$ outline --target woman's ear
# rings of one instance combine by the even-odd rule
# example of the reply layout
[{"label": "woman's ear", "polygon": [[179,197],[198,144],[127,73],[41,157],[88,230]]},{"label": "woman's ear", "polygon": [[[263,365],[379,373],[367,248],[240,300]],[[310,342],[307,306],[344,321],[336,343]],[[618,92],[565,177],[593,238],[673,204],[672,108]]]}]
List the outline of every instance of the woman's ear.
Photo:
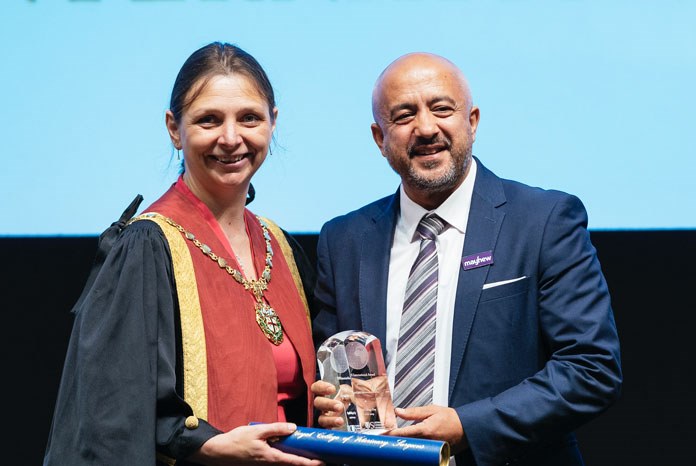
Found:
[{"label": "woman's ear", "polygon": [[272,127],[272,131],[274,131],[276,126],[276,123],[278,115],[278,108],[276,107],[273,108],[273,112],[272,119],[273,117]]},{"label": "woman's ear", "polygon": [[171,110],[167,110],[165,117],[165,123],[173,145],[178,151],[182,149],[179,130],[179,126]]}]

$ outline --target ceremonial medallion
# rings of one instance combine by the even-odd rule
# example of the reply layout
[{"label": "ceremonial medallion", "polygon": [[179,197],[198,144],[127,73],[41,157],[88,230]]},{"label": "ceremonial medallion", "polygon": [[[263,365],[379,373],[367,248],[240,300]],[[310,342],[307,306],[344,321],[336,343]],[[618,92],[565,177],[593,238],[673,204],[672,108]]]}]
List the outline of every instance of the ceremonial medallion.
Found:
[{"label": "ceremonial medallion", "polygon": [[274,309],[267,304],[262,302],[258,302],[255,307],[257,323],[266,337],[275,345],[280,345],[283,341],[283,331],[281,322]]}]

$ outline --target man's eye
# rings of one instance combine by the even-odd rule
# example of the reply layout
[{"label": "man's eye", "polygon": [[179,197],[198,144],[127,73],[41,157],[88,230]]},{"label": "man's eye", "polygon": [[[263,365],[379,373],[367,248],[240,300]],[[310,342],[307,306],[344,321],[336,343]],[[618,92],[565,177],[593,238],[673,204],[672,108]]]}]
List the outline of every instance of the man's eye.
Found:
[{"label": "man's eye", "polygon": [[438,106],[433,109],[433,112],[439,115],[447,115],[452,114],[454,110],[452,107],[444,106]]},{"label": "man's eye", "polygon": [[413,118],[413,113],[409,112],[406,113],[396,114],[393,120],[395,123],[403,123],[407,122],[411,119]]}]

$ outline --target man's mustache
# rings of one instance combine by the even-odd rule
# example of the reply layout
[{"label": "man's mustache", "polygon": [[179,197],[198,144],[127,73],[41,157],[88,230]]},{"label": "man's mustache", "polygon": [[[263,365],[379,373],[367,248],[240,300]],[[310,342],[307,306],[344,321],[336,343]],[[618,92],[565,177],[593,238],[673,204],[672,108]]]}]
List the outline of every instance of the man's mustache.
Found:
[{"label": "man's mustache", "polygon": [[407,153],[411,156],[418,155],[423,152],[424,149],[432,149],[432,146],[442,146],[438,149],[443,150],[449,150],[451,146],[451,141],[447,137],[440,135],[430,138],[417,138],[407,149]]}]

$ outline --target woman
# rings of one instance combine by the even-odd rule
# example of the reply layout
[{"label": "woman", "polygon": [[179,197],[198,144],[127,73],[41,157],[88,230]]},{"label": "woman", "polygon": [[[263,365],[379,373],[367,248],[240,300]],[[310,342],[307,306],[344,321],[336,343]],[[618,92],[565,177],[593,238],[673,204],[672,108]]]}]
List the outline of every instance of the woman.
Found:
[{"label": "woman", "polygon": [[317,465],[322,463],[283,453],[269,446],[265,439],[290,434],[298,423],[306,423],[313,417],[308,388],[316,374],[306,298],[294,256],[302,257],[290,238],[269,221],[257,217],[246,209],[252,178],[267,157],[277,116],[273,91],[266,74],[254,58],[236,46],[214,42],[193,53],[178,72],[165,122],[174,147],[183,153],[182,174],[174,185],[141,215],[129,222],[110,250],[96,277],[76,306],[76,316],[44,465],[114,464],[137,465],[198,463],[213,465],[259,463]]}]

